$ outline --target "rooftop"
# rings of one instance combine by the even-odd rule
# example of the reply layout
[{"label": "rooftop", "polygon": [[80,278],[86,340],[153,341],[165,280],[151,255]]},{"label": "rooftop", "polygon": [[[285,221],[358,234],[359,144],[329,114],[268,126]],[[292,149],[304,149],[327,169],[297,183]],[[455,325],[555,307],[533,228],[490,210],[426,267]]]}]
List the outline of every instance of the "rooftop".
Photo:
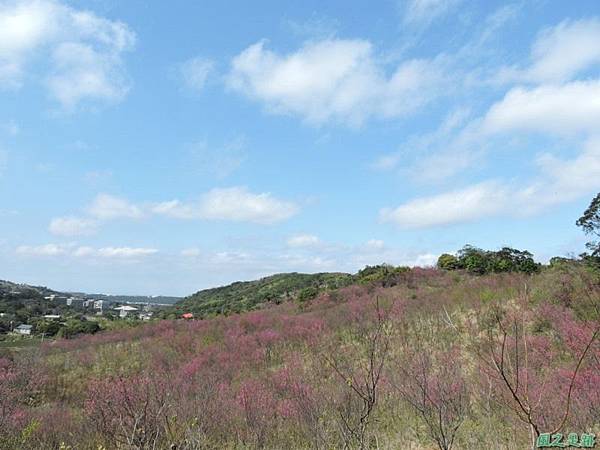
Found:
[{"label": "rooftop", "polygon": [[139,309],[128,305],[124,305],[122,306],[117,307],[113,308],[116,310],[129,311],[136,311]]}]

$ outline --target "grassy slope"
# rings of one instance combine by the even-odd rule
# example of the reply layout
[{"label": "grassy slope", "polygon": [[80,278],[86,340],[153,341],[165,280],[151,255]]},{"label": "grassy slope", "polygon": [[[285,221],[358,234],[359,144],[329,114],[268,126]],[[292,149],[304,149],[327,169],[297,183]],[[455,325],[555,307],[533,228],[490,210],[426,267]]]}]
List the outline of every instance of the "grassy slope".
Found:
[{"label": "grassy slope", "polygon": [[[154,402],[167,408],[165,416],[177,418],[178,427],[165,431],[163,422],[146,424],[160,434],[160,449],[193,438],[205,445],[191,448],[283,448],[298,449],[311,448],[313,432],[318,432],[324,442],[323,449],[344,447],[338,431],[340,406],[353,393],[324,360],[335,357],[349,373],[362,374],[365,348],[360,338],[362,327],[368,326],[376,297],[384,303],[398,300],[389,335],[391,352],[385,371],[386,378],[401,384],[398,371],[413,359],[405,354],[415,344],[426,345],[431,355],[444,355],[448,347],[457,348],[461,363],[456,365],[468,386],[471,406],[454,448],[461,450],[481,450],[486,442],[495,442],[498,449],[519,450],[528,447],[528,430],[508,409],[490,408],[487,384],[482,382],[473,346],[487,334],[471,332],[468,323],[477,322],[497,306],[516,308],[526,291],[530,309],[547,302],[562,311],[560,315],[590,318],[587,304],[588,280],[597,288],[597,279],[587,279],[579,271],[550,270],[531,276],[520,274],[499,274],[483,276],[419,269],[404,274],[389,288],[380,284],[354,285],[321,296],[299,308],[293,301],[254,312],[199,321],[161,321],[134,328],[44,344],[43,352],[10,356],[31,380],[27,367],[43,372],[43,384],[36,388],[36,402],[28,402],[30,389],[25,385],[14,396],[27,417],[6,432],[4,447],[0,428],[0,448],[56,448],[62,442],[76,449],[114,448],[112,438],[121,431],[118,424],[97,432],[99,421],[95,415],[99,408],[116,408],[115,417],[122,413],[122,389],[131,390],[131,399],[144,399],[148,385]],[[432,449],[434,444],[420,418],[389,384],[383,385],[369,431],[382,448]],[[207,291],[205,296],[236,292],[252,298],[257,289],[278,286],[286,280],[313,279],[289,274]],[[599,416],[587,408],[592,402],[576,402],[567,430],[594,430]],[[547,313],[532,316],[527,327],[533,339],[549,339],[560,334],[559,321],[538,322],[538,317],[547,318]],[[561,352],[561,356],[545,365],[568,370],[573,364],[568,353]],[[102,402],[87,410],[83,401],[89,399],[99,382],[97,401],[116,400],[108,406]],[[25,426],[35,420],[41,424],[24,438],[20,438]],[[599,394],[593,384],[586,395],[575,392],[577,399]],[[562,402],[544,402],[543,408],[547,413]],[[586,371],[595,370],[595,358],[586,361]],[[547,341],[560,350],[562,339]],[[248,410],[240,406],[244,398],[249,398]],[[549,394],[561,389],[559,385],[549,387]],[[294,414],[295,410],[309,412],[308,416]],[[204,428],[193,426],[199,421]]]},{"label": "grassy slope", "polygon": [[320,273],[314,274],[286,273],[269,276],[258,280],[243,282],[236,282],[226,286],[199,291],[176,304],[175,311],[179,313],[184,312],[191,312],[203,316],[232,313],[250,310],[272,303],[278,304],[284,301],[297,299],[303,290],[310,295],[309,289],[314,289],[314,293],[346,286],[353,282],[353,276],[345,273]]}]

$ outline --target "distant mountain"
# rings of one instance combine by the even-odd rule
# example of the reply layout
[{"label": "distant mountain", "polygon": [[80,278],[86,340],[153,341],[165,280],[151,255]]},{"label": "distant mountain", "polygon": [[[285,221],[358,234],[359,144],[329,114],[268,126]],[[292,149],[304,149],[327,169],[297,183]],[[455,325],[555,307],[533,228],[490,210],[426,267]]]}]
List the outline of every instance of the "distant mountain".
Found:
[{"label": "distant mountain", "polygon": [[0,280],[0,298],[8,296],[17,297],[23,299],[37,299],[52,295],[69,297],[72,296],[98,300],[103,300],[109,303],[135,303],[169,305],[173,304],[182,299],[181,297],[167,296],[147,296],[125,295],[91,294],[80,292],[59,291],[53,290],[43,286],[36,286],[20,283],[16,283],[4,280]]},{"label": "distant mountain", "polygon": [[236,282],[226,286],[203,290],[189,296],[175,304],[175,313],[191,312],[202,317],[206,316],[239,312],[255,309],[270,303],[279,303],[290,300],[301,300],[313,298],[321,291],[339,288],[351,284],[355,281],[354,276],[346,273],[321,273],[313,274],[291,273],[283,273],[270,276],[254,281]]}]

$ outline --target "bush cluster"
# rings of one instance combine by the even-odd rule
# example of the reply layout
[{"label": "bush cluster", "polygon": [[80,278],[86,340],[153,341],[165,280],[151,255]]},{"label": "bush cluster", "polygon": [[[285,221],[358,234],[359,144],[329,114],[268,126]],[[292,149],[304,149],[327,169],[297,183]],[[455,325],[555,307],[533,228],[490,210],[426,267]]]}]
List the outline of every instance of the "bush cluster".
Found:
[{"label": "bush cluster", "polygon": [[438,258],[437,267],[444,270],[465,270],[471,273],[482,275],[490,273],[513,272],[520,272],[529,274],[539,272],[542,265],[535,262],[532,254],[528,251],[505,247],[497,251],[493,251],[483,250],[473,246],[467,245],[458,251],[457,255],[443,254]]}]

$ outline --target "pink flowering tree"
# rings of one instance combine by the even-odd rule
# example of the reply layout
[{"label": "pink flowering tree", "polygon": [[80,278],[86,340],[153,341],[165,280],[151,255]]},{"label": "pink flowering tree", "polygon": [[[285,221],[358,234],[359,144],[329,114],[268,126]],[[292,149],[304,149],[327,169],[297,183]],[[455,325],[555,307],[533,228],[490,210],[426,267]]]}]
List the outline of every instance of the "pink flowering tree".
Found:
[{"label": "pink flowering tree", "polygon": [[490,398],[528,427],[532,449],[536,447],[537,438],[543,433],[553,434],[562,430],[569,422],[578,396],[577,388],[582,386],[581,374],[585,372],[595,348],[600,332],[600,327],[597,321],[588,322],[575,320],[570,310],[546,305],[532,308],[526,294],[516,305],[492,308],[488,316],[481,319],[485,338],[481,339],[478,350],[481,374],[488,384],[496,387],[490,394]]},{"label": "pink flowering tree", "polygon": [[460,428],[470,413],[471,407],[471,393],[469,388],[467,363],[455,323],[435,319],[430,315],[425,316],[412,313],[400,326],[393,342],[393,353],[390,359],[387,379],[393,390],[408,407],[417,415],[428,436],[440,450],[451,450],[455,446]]},{"label": "pink flowering tree", "polygon": [[20,395],[21,393],[18,388],[18,376],[17,371],[12,362],[4,358],[0,358],[0,435],[6,435],[10,429],[11,421],[19,407]]},{"label": "pink flowering tree", "polygon": [[165,421],[169,414],[171,405],[169,392],[165,382],[156,377],[140,376],[124,377],[118,376],[111,379],[93,381],[90,386],[86,407],[87,415],[102,437],[115,447],[126,446],[142,450],[156,448],[165,435]]}]

